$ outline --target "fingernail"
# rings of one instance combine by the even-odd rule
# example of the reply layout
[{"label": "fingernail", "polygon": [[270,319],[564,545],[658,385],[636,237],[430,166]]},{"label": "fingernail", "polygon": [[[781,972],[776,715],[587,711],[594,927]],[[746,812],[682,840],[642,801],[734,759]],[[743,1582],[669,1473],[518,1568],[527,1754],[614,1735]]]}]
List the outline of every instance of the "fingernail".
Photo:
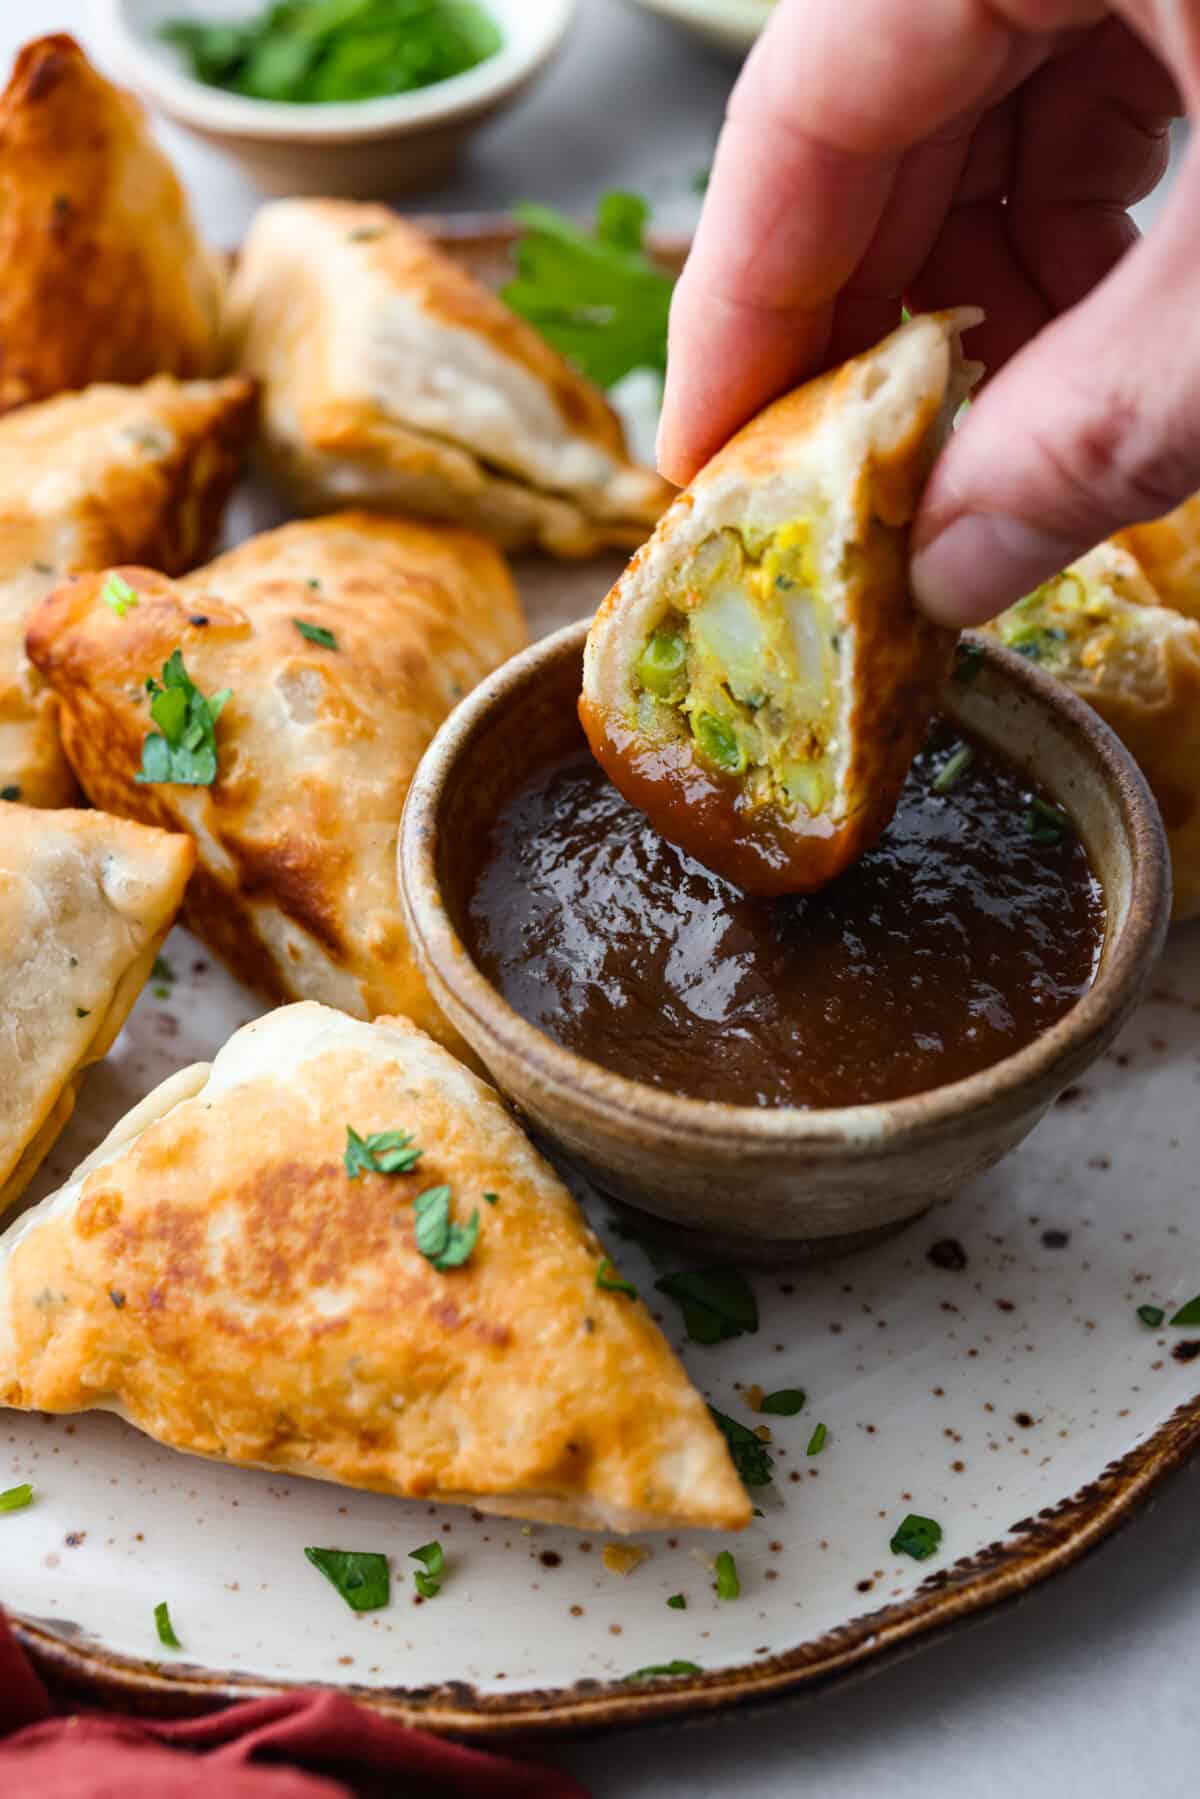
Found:
[{"label": "fingernail", "polygon": [[1063,568],[1089,547],[1003,515],[968,514],[959,518],[914,553],[911,566],[911,584],[919,607],[936,622],[958,628],[985,622]]}]

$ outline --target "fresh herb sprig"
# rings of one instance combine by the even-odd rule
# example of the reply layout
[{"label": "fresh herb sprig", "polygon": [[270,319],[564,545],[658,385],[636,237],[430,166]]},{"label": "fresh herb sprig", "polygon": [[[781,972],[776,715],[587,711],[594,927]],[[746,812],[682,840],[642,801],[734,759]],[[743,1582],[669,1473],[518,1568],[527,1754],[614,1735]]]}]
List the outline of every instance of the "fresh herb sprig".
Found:
[{"label": "fresh herb sprig", "polygon": [[920,1515],[910,1513],[903,1519],[890,1540],[890,1547],[893,1553],[906,1554],[917,1560],[924,1560],[936,1553],[942,1543],[943,1531],[941,1526],[936,1520]]},{"label": "fresh herb sprig", "polygon": [[681,1309],[687,1334],[691,1341],[711,1345],[744,1334],[754,1334],[759,1328],[758,1308],[753,1291],[744,1276],[735,1268],[714,1267],[664,1275],[655,1282],[657,1290],[674,1299]]},{"label": "fresh herb sprig", "polygon": [[753,1430],[710,1405],[710,1415],[724,1436],[739,1477],[747,1488],[766,1486],[772,1481],[774,1462],[765,1445]]},{"label": "fresh herb sprig", "polygon": [[306,1558],[325,1575],[351,1609],[360,1612],[377,1609],[387,1604],[390,1596],[390,1579],[387,1557],[381,1553],[349,1551],[307,1546],[304,1551]]},{"label": "fresh herb sprig", "polygon": [[447,1185],[440,1185],[425,1191],[414,1200],[416,1247],[440,1272],[464,1265],[473,1251],[479,1235],[479,1211],[474,1210],[466,1225],[455,1223],[451,1217],[451,1188]]},{"label": "fresh herb sprig", "polygon": [[217,721],[232,692],[227,688],[207,699],[187,673],[180,649],[174,650],[162,669],[162,683],[149,676],[144,684],[151,697],[150,713],[159,731],[148,734],[143,743],[142,763],[135,780],[144,784],[212,785],[219,769],[215,730]]},{"label": "fresh herb sprig", "polygon": [[408,1173],[414,1168],[424,1152],[414,1144],[412,1134],[399,1130],[375,1132],[364,1137],[347,1124],[347,1142],[343,1158],[348,1179],[355,1180],[365,1173],[377,1173],[389,1175]]}]

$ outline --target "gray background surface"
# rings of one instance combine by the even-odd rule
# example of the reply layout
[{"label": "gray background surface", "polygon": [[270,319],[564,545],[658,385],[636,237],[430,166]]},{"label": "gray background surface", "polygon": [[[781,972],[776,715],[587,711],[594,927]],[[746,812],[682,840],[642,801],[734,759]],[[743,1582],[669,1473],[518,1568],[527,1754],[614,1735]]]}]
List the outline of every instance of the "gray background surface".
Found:
[{"label": "gray background surface", "polygon": [[[1152,1794],[1168,1799],[1194,1790],[1198,1718],[1196,1649],[1200,1623],[1200,1465],[1180,1474],[1141,1518],[1080,1567],[1018,1603],[843,1689],[706,1724],[610,1737],[557,1751],[599,1799],[776,1799],[810,1793],[825,1799],[950,1799],[1056,1799],[1059,1794]],[[732,72],[729,64],[615,0],[583,0],[578,28],[553,72],[522,107],[479,136],[455,183],[415,203],[431,209],[498,208],[525,196],[585,210],[605,186],[628,185],[652,197],[661,224],[684,228],[695,215],[693,178],[709,162]],[[231,162],[171,130],[167,135],[210,235],[221,244],[238,241],[257,199]],[[0,68],[20,41],[36,30],[69,29],[88,41],[86,0],[5,0],[0,7]]]}]

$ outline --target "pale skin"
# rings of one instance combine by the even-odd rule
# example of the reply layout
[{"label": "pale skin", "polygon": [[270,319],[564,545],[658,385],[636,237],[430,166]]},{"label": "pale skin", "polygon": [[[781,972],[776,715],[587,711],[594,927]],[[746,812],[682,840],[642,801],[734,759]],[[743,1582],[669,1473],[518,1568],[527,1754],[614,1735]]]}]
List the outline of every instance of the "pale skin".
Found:
[{"label": "pale skin", "polygon": [[822,367],[864,348],[896,325],[902,300],[917,310],[977,302],[989,316],[965,341],[990,376],[932,475],[913,533],[913,585],[919,604],[939,621],[958,626],[985,621],[1118,527],[1163,513],[1200,487],[1200,137],[1193,141],[1155,228],[1141,241],[1126,209],[1153,189],[1166,167],[1170,119],[1200,113],[1200,0],[833,0],[781,0],[732,94],[693,251],[675,294],[660,450],[662,472],[681,484],[762,404]]}]

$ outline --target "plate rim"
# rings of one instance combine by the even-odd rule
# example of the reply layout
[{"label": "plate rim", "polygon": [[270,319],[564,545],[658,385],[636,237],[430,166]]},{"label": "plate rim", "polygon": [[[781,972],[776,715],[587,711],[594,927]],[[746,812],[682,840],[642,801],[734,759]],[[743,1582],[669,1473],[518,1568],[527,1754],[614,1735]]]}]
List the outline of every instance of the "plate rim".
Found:
[{"label": "plate rim", "polygon": [[325,1690],[336,1691],[396,1723],[438,1734],[487,1743],[543,1741],[674,1720],[697,1719],[823,1689],[938,1639],[993,1606],[1020,1598],[1095,1550],[1119,1527],[1132,1521],[1161,1484],[1200,1449],[1200,1394],[1176,1407],[1149,1437],[1106,1466],[1080,1490],[1014,1525],[1008,1536],[931,1573],[907,1599],[867,1612],[783,1653],[738,1666],[632,1689],[625,1681],[586,1678],[564,1687],[481,1694],[468,1682],[451,1681],[427,1688],[366,1687],[356,1683],[318,1683],[205,1671],[123,1656],[71,1639],[69,1622],[50,1629],[44,1622],[9,1612],[10,1628],[40,1673],[100,1700],[119,1698],[141,1715],[192,1718],[248,1701]]}]

